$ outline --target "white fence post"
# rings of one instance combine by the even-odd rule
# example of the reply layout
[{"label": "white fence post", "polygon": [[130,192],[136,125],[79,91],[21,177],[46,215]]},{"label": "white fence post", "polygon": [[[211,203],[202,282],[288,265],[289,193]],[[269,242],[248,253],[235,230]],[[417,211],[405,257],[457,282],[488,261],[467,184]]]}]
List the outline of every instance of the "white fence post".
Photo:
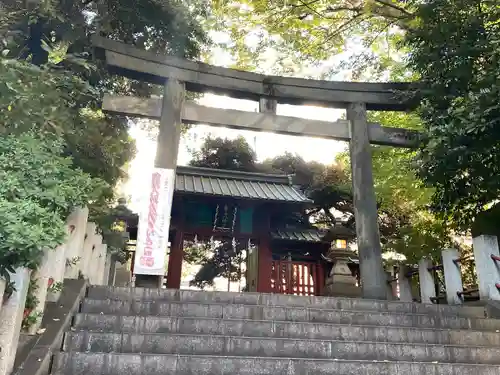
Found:
[{"label": "white fence post", "polygon": [[48,297],[48,287],[49,281],[51,274],[51,268],[52,266],[50,262],[51,258],[50,253],[54,251],[50,249],[44,250],[44,254],[38,270],[31,273],[31,279],[35,280],[37,286],[34,295],[38,302],[37,306],[34,309],[31,313],[38,315],[36,322],[29,327],[28,332],[31,334],[35,334],[38,330],[41,324],[43,314],[45,307],[45,303]]},{"label": "white fence post", "polygon": [[394,281],[394,277],[391,272],[392,271],[386,271],[387,283],[387,299],[388,301],[392,301],[396,299],[397,297],[397,293],[395,293],[395,289],[396,281]]},{"label": "white fence post", "polygon": [[107,247],[106,245],[106,250],[104,267],[103,278],[103,285],[109,285],[110,283],[109,281],[111,269],[112,263],[111,265],[112,259],[112,255],[107,253]]},{"label": "white fence post", "polygon": [[420,260],[418,265],[419,269],[419,278],[420,290],[421,302],[425,304],[429,304],[433,303],[432,299],[436,297],[435,284],[434,276],[432,271],[428,271],[433,267],[432,261],[425,257]]},{"label": "white fence post", "polygon": [[460,265],[457,261],[460,258],[458,250],[454,249],[446,249],[442,251],[442,258],[446,292],[447,303],[451,305],[463,304],[462,296],[458,294],[463,292],[463,286]]},{"label": "white fence post", "polygon": [[500,300],[500,292],[496,286],[497,283],[500,283],[500,274],[499,270],[500,260],[499,262],[500,256],[498,244],[496,236],[486,235],[482,235],[473,239],[473,247],[476,269],[480,299],[483,300]]},{"label": "white fence post", "polygon": [[22,325],[25,304],[30,281],[30,271],[25,268],[18,268],[15,273],[10,275],[10,279],[14,284],[15,290],[5,304],[0,313],[0,375],[7,375],[11,373],[13,369],[16,354],[19,341],[19,337]]},{"label": "white fence post", "polygon": [[87,223],[82,254],[82,259],[80,263],[80,271],[85,278],[89,279],[89,273],[88,273],[93,252],[94,240],[95,235],[96,237],[96,224],[92,222]]},{"label": "white fence post", "polygon": [[84,240],[87,228],[87,224],[89,211],[87,207],[75,209],[69,217],[67,223],[70,233],[70,235],[67,242],[66,255],[67,262],[65,266],[65,278],[76,279],[79,277],[79,272],[82,268],[82,260]]},{"label": "white fence post", "polygon": [[102,234],[95,234],[93,238],[92,250],[91,257],[91,261],[86,265],[88,266],[87,271],[89,282],[90,284],[95,285],[99,270],[100,256],[102,244]]},{"label": "white fence post", "polygon": [[53,287],[63,283],[66,265],[66,244],[62,244],[57,247],[53,250],[49,251],[49,268],[50,276],[53,280],[53,283],[47,295],[47,301],[52,302],[57,302],[60,296],[61,292],[60,288],[55,288]]},{"label": "white fence post", "polygon": [[398,272],[399,297],[400,301],[405,302],[413,302],[413,298],[411,284],[410,280],[407,276],[408,269],[409,268],[404,265],[400,265]]},{"label": "white fence post", "polygon": [[0,311],[1,313],[3,302],[2,304],[3,298],[3,297],[6,285],[6,281],[1,276],[0,278]]},{"label": "white fence post", "polygon": [[98,248],[99,260],[98,267],[95,279],[95,284],[98,285],[102,285],[106,282],[104,282],[105,278],[105,270],[107,255],[107,245],[105,244],[101,244]]}]

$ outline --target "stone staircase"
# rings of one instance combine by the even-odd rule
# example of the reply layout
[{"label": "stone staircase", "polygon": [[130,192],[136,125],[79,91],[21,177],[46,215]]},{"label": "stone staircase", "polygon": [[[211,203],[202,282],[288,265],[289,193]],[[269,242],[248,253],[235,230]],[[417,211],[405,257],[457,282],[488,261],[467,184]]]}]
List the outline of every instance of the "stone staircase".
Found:
[{"label": "stone staircase", "polygon": [[380,374],[431,375],[500,375],[500,320],[486,319],[483,307],[458,307],[340,298],[302,297],[270,294],[209,292],[97,287],[91,287],[71,330],[66,334],[62,352],[56,355],[52,368],[52,375],[213,375],[217,374],[232,375],[242,374],[251,375],[376,375]]}]

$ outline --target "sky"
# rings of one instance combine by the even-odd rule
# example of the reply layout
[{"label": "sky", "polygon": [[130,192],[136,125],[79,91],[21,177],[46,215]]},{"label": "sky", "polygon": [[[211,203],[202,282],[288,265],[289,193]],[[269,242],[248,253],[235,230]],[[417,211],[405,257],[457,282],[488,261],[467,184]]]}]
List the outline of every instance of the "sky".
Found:
[{"label": "sky", "polygon": [[[260,132],[245,131],[205,125],[196,125],[191,127],[181,140],[179,148],[178,165],[187,165],[191,158],[190,150],[199,149],[207,135],[232,139],[242,135],[256,152],[259,162],[288,152],[299,154],[307,161],[316,161],[326,164],[334,164],[336,155],[345,150],[347,146],[346,142],[324,139],[276,134]],[[149,137],[147,132],[137,124],[131,126],[131,135],[136,140],[137,154],[131,163],[129,171],[129,179],[125,184],[125,194],[131,198],[130,205],[134,211],[139,212],[142,204],[147,194],[144,190],[143,186],[144,181],[148,181],[153,168],[156,151],[156,142]],[[278,105],[277,113],[283,115],[320,120],[335,121],[342,116],[343,111],[334,109],[309,106]],[[259,103],[208,94],[198,102],[203,105],[220,108],[229,108],[241,110],[256,111]]]}]

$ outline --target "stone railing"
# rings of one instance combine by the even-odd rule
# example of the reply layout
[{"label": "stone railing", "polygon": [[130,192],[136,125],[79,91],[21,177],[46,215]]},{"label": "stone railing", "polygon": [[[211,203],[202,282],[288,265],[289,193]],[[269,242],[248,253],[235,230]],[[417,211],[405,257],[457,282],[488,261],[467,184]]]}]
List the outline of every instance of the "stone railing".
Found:
[{"label": "stone railing", "polygon": [[10,275],[10,281],[12,288],[6,285],[5,280],[0,279],[0,324],[0,375],[6,375],[11,373],[13,369],[21,331],[33,335],[40,332],[44,313],[48,302],[59,302],[65,279],[86,279],[89,284],[102,285],[107,285],[110,278],[110,269],[114,269],[111,255],[107,253],[107,245],[102,242],[102,238],[95,223],[88,222],[88,208],[74,210],[67,220],[68,236],[66,242],[54,249],[46,250],[38,269],[34,271],[24,268],[20,268]]},{"label": "stone railing", "polygon": [[[471,294],[478,294],[481,302],[500,300],[500,256],[497,236],[482,235],[473,239],[473,255],[463,256],[455,249],[446,249],[441,252],[441,264],[433,264],[430,259],[424,258],[420,260],[415,270],[401,264],[394,274],[388,274],[388,298],[407,302],[419,300],[423,303],[438,303],[442,300],[451,305],[463,304],[467,296]],[[478,286],[464,291],[462,276],[463,276],[462,268],[466,262],[474,262]],[[444,295],[438,295],[436,286],[440,283],[436,279],[436,271],[442,272],[444,281]],[[417,291],[413,281],[418,276]]]}]

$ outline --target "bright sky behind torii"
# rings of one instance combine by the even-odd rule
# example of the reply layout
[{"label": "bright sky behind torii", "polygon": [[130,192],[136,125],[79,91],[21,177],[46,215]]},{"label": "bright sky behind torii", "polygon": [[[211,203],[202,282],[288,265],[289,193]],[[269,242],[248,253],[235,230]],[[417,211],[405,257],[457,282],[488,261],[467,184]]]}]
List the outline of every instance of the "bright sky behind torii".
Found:
[{"label": "bright sky behind torii", "polygon": [[[316,161],[326,164],[334,163],[336,155],[346,149],[347,143],[339,141],[307,137],[291,136],[270,133],[246,131],[202,125],[196,125],[191,128],[181,141],[178,160],[178,165],[186,165],[191,158],[190,150],[199,149],[207,135],[232,139],[242,135],[256,152],[259,162],[288,152],[300,155],[307,161]],[[130,197],[130,208],[139,213],[147,196],[146,188],[153,168],[156,151],[156,143],[138,125],[132,125],[130,134],[136,140],[137,154],[135,158],[131,163],[129,171],[129,180],[123,185],[123,193]],[[323,107],[307,106],[278,105],[277,114],[281,115],[334,122],[344,114],[344,110]],[[258,110],[258,102],[237,99],[210,94],[206,94],[199,100],[199,104],[212,107],[223,108],[229,108],[254,112]],[[230,66],[233,58],[227,52],[220,49],[214,49],[210,63],[219,66]],[[324,63],[323,67],[312,69],[306,67],[299,68],[297,76],[319,76],[336,62],[332,60]],[[261,70],[270,69],[275,62],[276,56],[271,54],[267,63]],[[218,33],[211,36],[220,41],[228,36]],[[341,80],[347,78],[337,76],[331,78]],[[334,60],[344,57],[337,55]]]}]

